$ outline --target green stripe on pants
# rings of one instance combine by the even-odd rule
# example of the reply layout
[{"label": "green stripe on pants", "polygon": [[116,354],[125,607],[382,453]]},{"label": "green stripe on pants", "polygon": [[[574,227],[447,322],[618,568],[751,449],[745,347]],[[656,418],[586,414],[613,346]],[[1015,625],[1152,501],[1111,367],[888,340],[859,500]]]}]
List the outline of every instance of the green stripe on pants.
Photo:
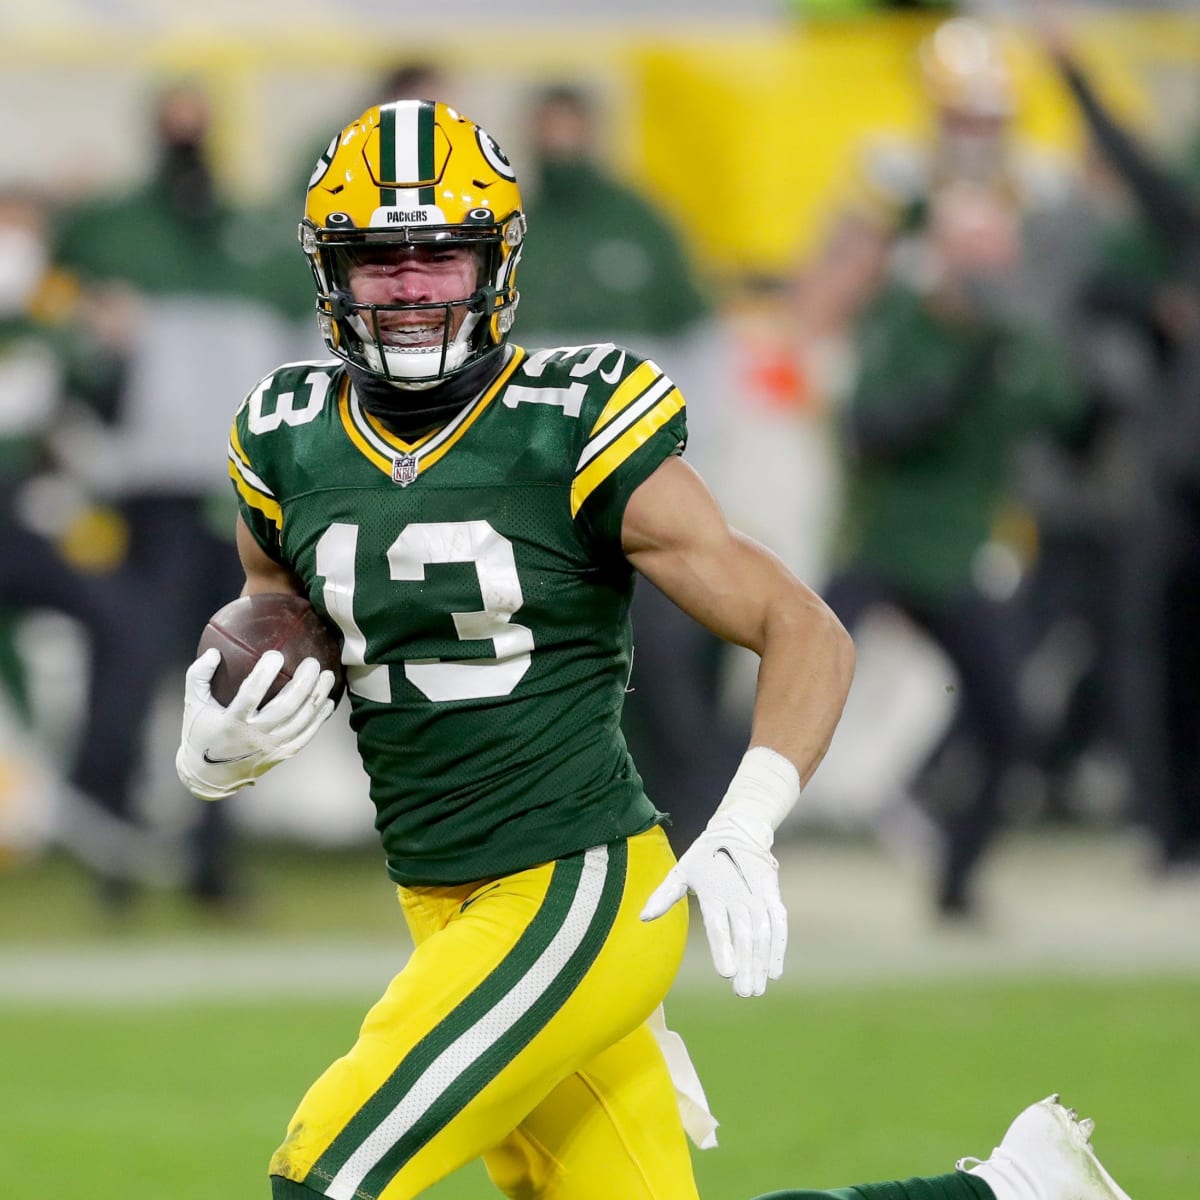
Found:
[{"label": "green stripe on pants", "polygon": [[610,846],[600,897],[585,931],[562,968],[522,1016],[441,1095],[366,1177],[362,1189],[369,1195],[377,1195],[412,1156],[454,1118],[479,1093],[534,1039],[575,991],[600,952],[615,921],[624,890],[628,850],[625,842]]}]

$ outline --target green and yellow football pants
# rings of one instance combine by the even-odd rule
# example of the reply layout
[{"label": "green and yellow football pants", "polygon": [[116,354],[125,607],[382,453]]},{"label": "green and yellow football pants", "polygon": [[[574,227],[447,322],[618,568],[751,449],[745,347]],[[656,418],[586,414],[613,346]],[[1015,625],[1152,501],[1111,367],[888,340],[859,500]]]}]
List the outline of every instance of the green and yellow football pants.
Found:
[{"label": "green and yellow football pants", "polygon": [[461,886],[399,888],[400,899],[415,945],[412,957],[367,1015],[352,1049],[329,1067],[305,1095],[270,1166],[274,1200],[408,1200],[470,1160],[482,1157],[496,1186],[516,1200],[697,1200],[691,1165],[671,1080],[647,1019],[662,1001],[680,964],[688,927],[686,904],[649,924],[638,919],[645,900],[674,862],[666,837],[659,829],[495,880]]}]

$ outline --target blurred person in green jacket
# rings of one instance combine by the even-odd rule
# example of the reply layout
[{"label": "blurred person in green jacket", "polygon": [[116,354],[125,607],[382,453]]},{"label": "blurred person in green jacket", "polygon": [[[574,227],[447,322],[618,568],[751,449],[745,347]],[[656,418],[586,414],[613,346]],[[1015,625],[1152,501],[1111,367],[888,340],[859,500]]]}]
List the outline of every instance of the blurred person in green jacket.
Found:
[{"label": "blurred person in green jacket", "polygon": [[[11,184],[0,188],[0,549],[0,682],[10,709],[20,722],[19,739],[27,751],[51,764],[50,790],[37,801],[45,808],[39,823],[46,838],[61,841],[101,870],[132,871],[139,844],[132,829],[98,815],[88,800],[102,803],[113,768],[135,755],[136,743],[123,717],[123,676],[129,662],[114,575],[125,553],[128,536],[119,515],[97,498],[70,450],[76,431],[109,418],[120,377],[120,363],[89,326],[76,283],[53,262],[50,245],[50,200],[34,188]],[[49,716],[37,702],[37,680],[19,635],[29,614],[46,610],[74,620],[85,640],[85,695],[79,719],[58,727],[58,713]]]},{"label": "blurred person in green jacket", "polygon": [[[278,290],[276,257],[256,247],[238,205],[225,193],[211,160],[212,106],[206,90],[190,81],[166,85],[148,109],[154,155],[145,181],[130,189],[83,198],[62,215],[56,253],[85,286],[87,301],[123,354],[124,375],[114,414],[111,488],[129,529],[131,549],[118,581],[125,591],[126,637],[131,653],[122,706],[125,721],[134,731],[144,729],[162,677],[194,652],[195,631],[240,586],[223,463],[229,401],[243,393],[246,379],[261,376],[282,358],[294,358],[295,332],[289,317],[272,301]],[[238,895],[230,814],[215,806],[197,805],[181,793],[178,800],[190,829],[186,887],[190,897],[207,906],[225,906]],[[136,807],[134,762],[110,778],[103,801],[117,816],[131,819]],[[130,881],[117,877],[106,883],[105,898],[121,907],[133,898]]]},{"label": "blurred person in green jacket", "polygon": [[[1085,122],[1093,149],[1127,207],[1112,225],[1081,296],[1081,307],[1094,323],[1094,385],[1105,397],[1129,448],[1122,485],[1129,501],[1122,507],[1118,586],[1110,589],[1115,617],[1114,697],[1133,782],[1133,815],[1145,822],[1155,842],[1156,866],[1164,872],[1192,874],[1200,863],[1200,650],[1194,633],[1200,597],[1200,136],[1184,133],[1180,158],[1168,157],[1118,117],[1081,49],[1068,11],[1048,2],[1036,9],[1037,27],[1047,52]],[[1102,353],[1114,345],[1126,347],[1126,364]],[[1165,124],[1176,136],[1177,112]]]},{"label": "blurred person in green jacket", "polygon": [[971,875],[999,822],[1001,784],[1019,752],[1023,734],[1016,690],[1017,642],[992,580],[997,524],[1006,512],[1014,451],[1035,431],[1068,428],[1079,410],[1073,372],[1055,343],[1027,325],[1011,302],[1011,286],[1022,255],[1017,213],[1003,195],[980,185],[956,183],[934,195],[917,283],[891,283],[864,314],[859,331],[859,373],[846,416],[848,448],[846,516],[840,569],[824,595],[849,629],[878,603],[900,610],[933,638],[953,661],[961,685],[954,733],[972,736],[982,765],[982,781],[973,796],[961,795],[944,819],[944,845],[936,903],[945,916],[972,911]]},{"label": "blurred person in green jacket", "polygon": [[701,291],[678,231],[657,207],[636,190],[613,176],[597,160],[597,117],[592,100],[579,88],[562,85],[545,89],[534,102],[531,125],[535,158],[528,218],[540,236],[527,247],[523,260],[522,322],[530,328],[569,331],[605,331],[619,340],[622,333],[667,337],[683,333],[709,314],[709,303]]}]

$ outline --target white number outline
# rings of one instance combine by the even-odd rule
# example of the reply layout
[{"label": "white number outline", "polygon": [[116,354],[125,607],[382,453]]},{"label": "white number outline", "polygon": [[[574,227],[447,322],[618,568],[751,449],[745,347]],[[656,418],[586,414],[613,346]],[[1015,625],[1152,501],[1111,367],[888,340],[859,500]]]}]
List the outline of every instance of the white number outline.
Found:
[{"label": "white number outline", "polygon": [[296,392],[284,392],[277,395],[275,407],[271,412],[264,413],[263,404],[270,380],[264,380],[249,397],[248,428],[252,434],[261,435],[272,432],[284,424],[295,427],[311,422],[323,409],[332,379],[328,373],[317,371],[307,376],[306,383],[308,394],[303,407],[295,407]]}]

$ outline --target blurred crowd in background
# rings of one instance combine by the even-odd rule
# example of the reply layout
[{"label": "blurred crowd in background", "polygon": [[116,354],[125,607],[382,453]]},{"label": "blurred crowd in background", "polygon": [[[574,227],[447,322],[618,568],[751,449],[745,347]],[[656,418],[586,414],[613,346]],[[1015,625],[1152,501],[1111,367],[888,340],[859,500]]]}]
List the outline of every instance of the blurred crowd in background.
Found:
[{"label": "blurred crowd in background", "polygon": [[[306,181],[331,132],[372,102],[433,97],[458,105],[509,150],[526,196],[529,223],[514,341],[527,346],[618,340],[656,358],[688,397],[692,459],[737,525],[773,548],[832,605],[857,638],[860,664],[845,721],[792,824],[869,835],[928,870],[931,912],[951,919],[976,913],[978,867],[1006,825],[1056,822],[1136,829],[1146,839],[1148,872],[1200,870],[1200,291],[1200,18],[1112,26],[1112,11],[1036,7],[999,20],[950,11],[879,15],[820,29],[783,15],[757,75],[754,45],[672,57],[658,41],[579,79],[544,55],[506,73],[407,43],[327,104],[323,123],[247,97],[200,55],[187,71],[147,65],[140,127],[117,128],[72,171],[0,169],[0,867],[65,848],[94,872],[99,903],[121,913],[151,887],[181,888],[199,904],[237,912],[254,874],[246,847],[267,836],[319,845],[371,844],[370,807],[342,712],[303,758],[224,806],[186,797],[172,771],[183,674],[205,619],[240,589],[224,450],[232,411],[261,376],[280,362],[321,356],[308,269],[294,240]],[[634,604],[636,654],[625,728],[648,789],[680,850],[713,810],[746,742],[754,662],[693,625],[644,582]],[[238,188],[228,129],[249,123],[264,146],[282,128],[296,160],[257,189]],[[1159,73],[1131,70],[1112,30],[1135,31]],[[812,77],[840,80],[825,105],[813,103]],[[43,139],[71,114],[40,114]]]}]

